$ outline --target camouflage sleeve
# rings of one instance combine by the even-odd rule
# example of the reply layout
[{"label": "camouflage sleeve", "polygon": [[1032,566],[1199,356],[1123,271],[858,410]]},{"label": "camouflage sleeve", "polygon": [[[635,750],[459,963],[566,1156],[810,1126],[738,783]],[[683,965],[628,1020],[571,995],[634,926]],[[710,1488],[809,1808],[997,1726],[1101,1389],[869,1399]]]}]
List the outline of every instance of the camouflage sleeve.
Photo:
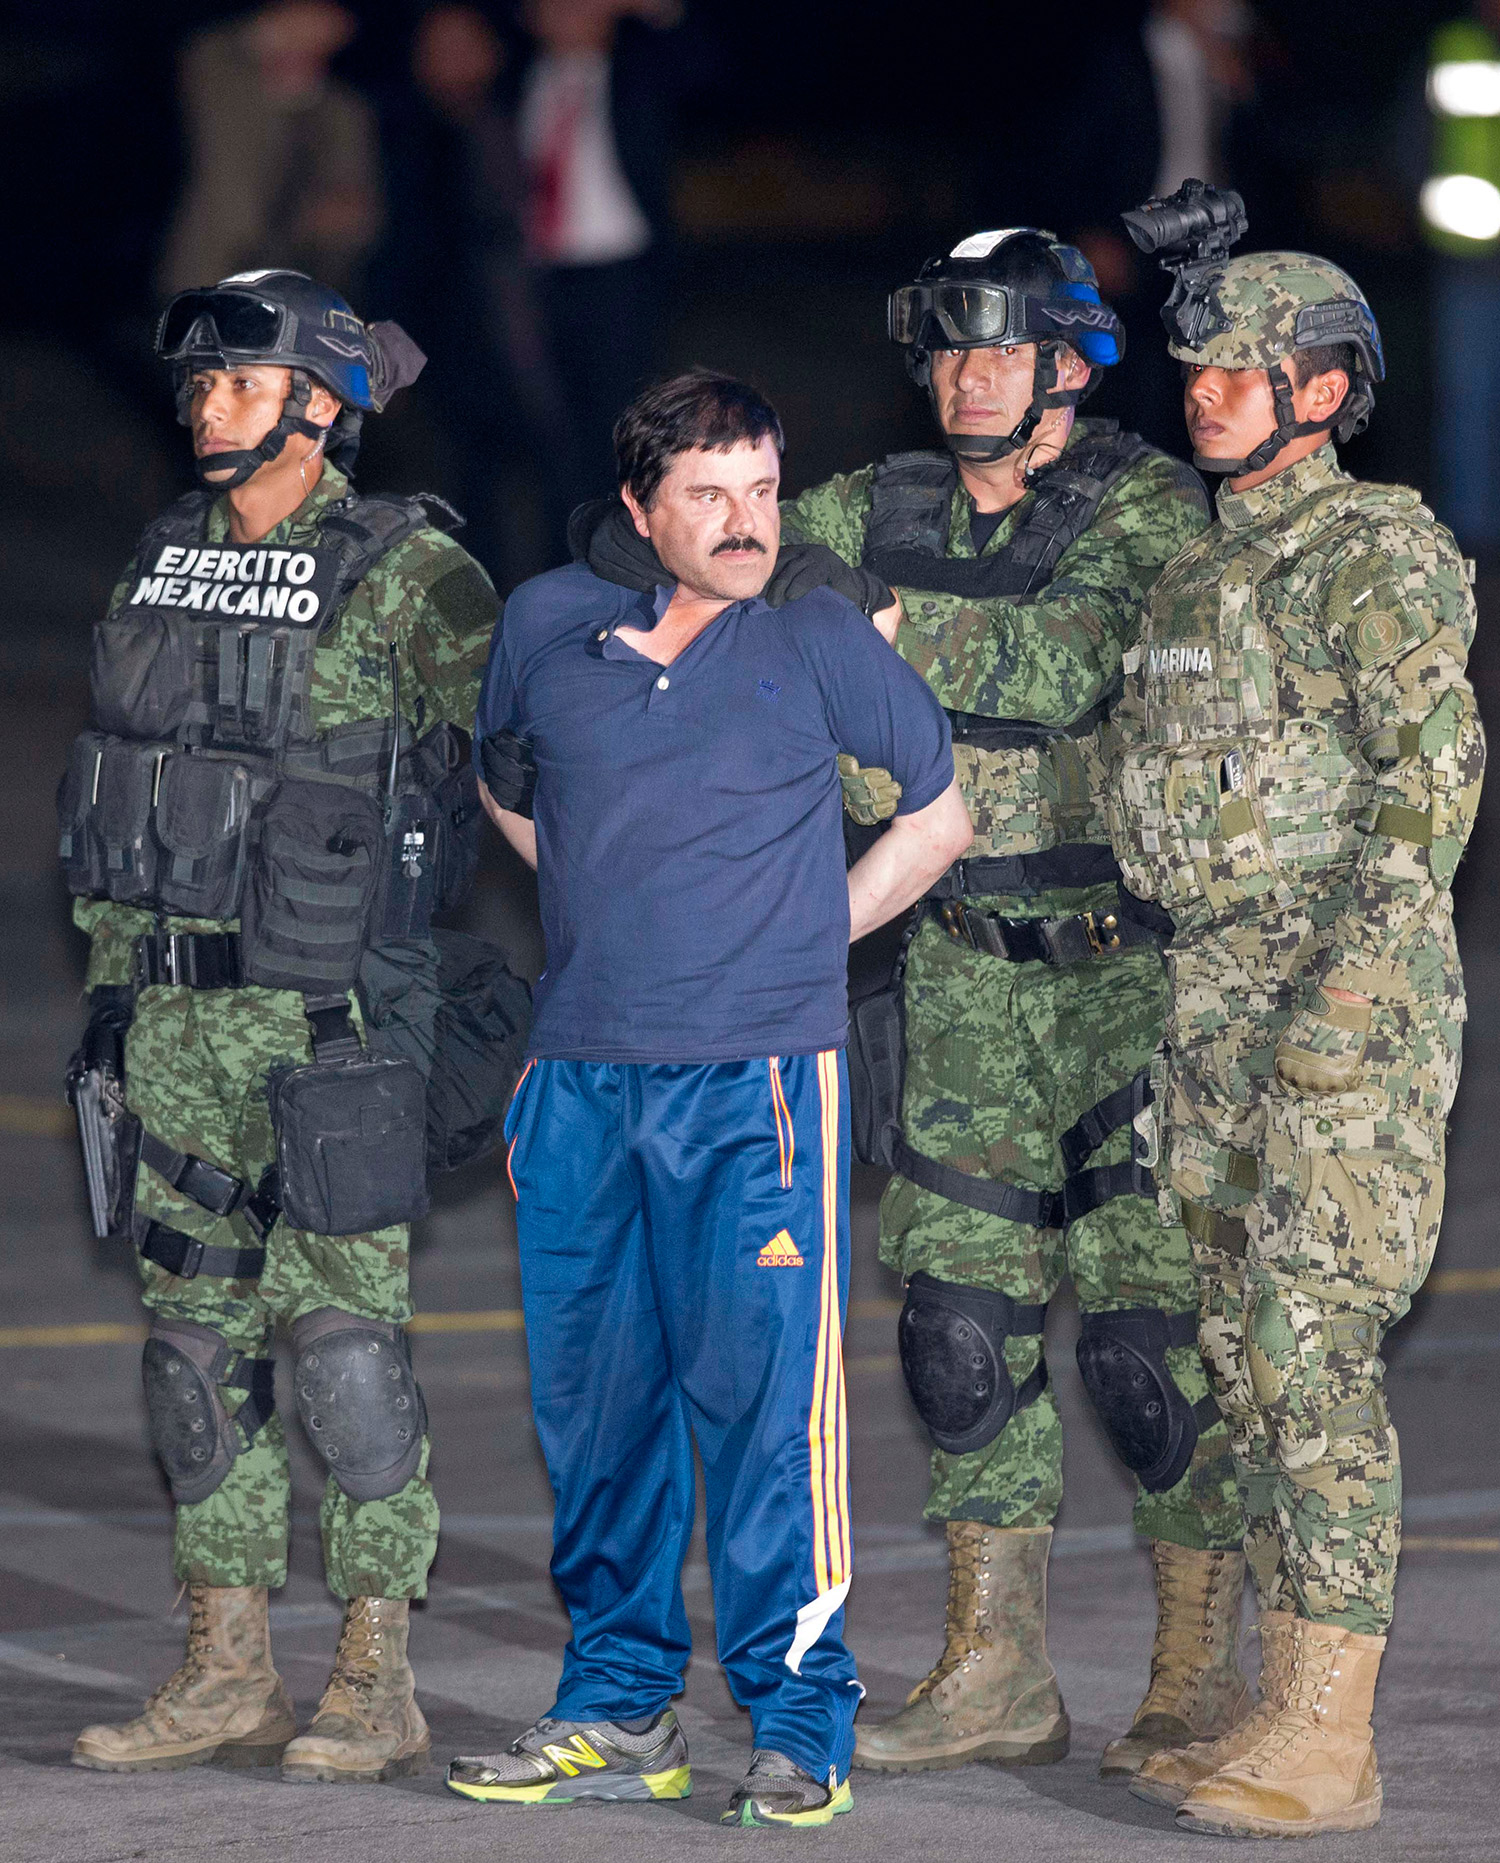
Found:
[{"label": "camouflage sleeve", "polygon": [[1415,532],[1410,524],[1393,520],[1366,527],[1341,548],[1330,569],[1326,606],[1331,638],[1340,646],[1359,706],[1360,752],[1375,772],[1376,793],[1359,824],[1365,836],[1354,870],[1352,901],[1337,923],[1320,981],[1377,998],[1389,993],[1390,965],[1449,888],[1474,822],[1484,768],[1485,742],[1474,693],[1464,671],[1476,613],[1462,562],[1450,534],[1436,525]]},{"label": "camouflage sleeve", "polygon": [[134,982],[134,945],[136,939],[151,932],[155,922],[151,912],[96,898],[75,898],[72,909],[73,923],[90,937],[90,948],[84,987],[91,989],[100,985],[125,985]]},{"label": "camouflage sleeve", "polygon": [[783,541],[790,543],[801,541],[819,543],[831,548],[849,564],[859,564],[863,554],[866,523],[871,503],[872,467],[866,467],[853,473],[838,475],[782,504],[781,511]]},{"label": "camouflage sleeve", "polygon": [[1091,708],[1114,681],[1146,595],[1162,566],[1207,525],[1207,506],[1200,482],[1178,461],[1153,453],[1112,488],[1101,503],[1092,525],[1062,556],[1055,576],[1038,599],[974,601],[941,593],[901,591],[905,615],[894,644],[949,709],[1067,726]]},{"label": "camouflage sleeve", "polygon": [[481,565],[447,535],[427,527],[400,545],[390,597],[402,661],[404,711],[415,711],[419,697],[424,729],[443,719],[471,732],[480,685],[501,603]]}]

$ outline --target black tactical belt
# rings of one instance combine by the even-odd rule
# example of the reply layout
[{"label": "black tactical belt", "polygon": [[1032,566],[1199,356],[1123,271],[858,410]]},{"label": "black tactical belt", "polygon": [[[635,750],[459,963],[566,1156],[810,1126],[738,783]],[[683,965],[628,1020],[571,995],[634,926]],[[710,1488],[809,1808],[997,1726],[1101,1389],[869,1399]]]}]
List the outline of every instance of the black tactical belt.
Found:
[{"label": "black tactical belt", "polygon": [[1039,962],[1059,968],[1143,945],[1160,948],[1161,939],[1148,928],[1115,912],[1086,912],[1065,917],[1042,919],[1010,918],[971,906],[961,899],[946,901],[933,907],[933,915],[951,939],[991,956],[1014,962]]},{"label": "black tactical belt", "polygon": [[179,1278],[192,1279],[201,1273],[217,1278],[237,1280],[258,1278],[264,1270],[266,1249],[235,1249],[212,1246],[153,1220],[137,1216],[137,1245],[140,1254]]},{"label": "black tactical belt", "polygon": [[240,953],[240,939],[238,933],[157,933],[142,936],[136,943],[136,979],[138,989],[154,985],[183,986],[198,989],[240,988],[245,984]]},{"label": "black tactical belt", "polygon": [[1070,844],[1034,853],[1003,857],[980,857],[958,861],[934,884],[925,897],[934,901],[998,894],[1019,894],[1117,884],[1122,875],[1109,844]]},{"label": "black tactical belt", "polygon": [[239,1209],[256,1236],[263,1241],[280,1214],[279,1194],[274,1171],[265,1173],[257,1187],[194,1155],[178,1152],[144,1130],[139,1143],[139,1158],[179,1192],[216,1216],[227,1216]]}]

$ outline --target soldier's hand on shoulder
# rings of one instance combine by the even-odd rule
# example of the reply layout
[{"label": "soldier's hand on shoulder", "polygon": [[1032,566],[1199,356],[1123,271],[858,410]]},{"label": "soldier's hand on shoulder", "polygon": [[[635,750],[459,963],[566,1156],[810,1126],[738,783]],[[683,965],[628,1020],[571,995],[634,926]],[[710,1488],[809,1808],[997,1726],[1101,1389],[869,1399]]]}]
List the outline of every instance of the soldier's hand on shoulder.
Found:
[{"label": "soldier's hand on shoulder", "polygon": [[878,767],[863,768],[851,754],[840,754],[837,759],[845,807],[852,819],[860,826],[873,827],[892,818],[903,793],[903,787],[890,772]]},{"label": "soldier's hand on shoulder", "polygon": [[1277,1078],[1292,1094],[1312,1096],[1348,1092],[1360,1085],[1371,1017],[1371,1004],[1342,992],[1337,996],[1314,986],[1306,1003],[1279,1037],[1274,1055]]},{"label": "soldier's hand on shoulder", "polygon": [[641,536],[620,497],[591,500],[573,510],[568,527],[568,542],[575,561],[585,561],[594,574],[604,580],[644,593],[675,580],[664,568],[650,540]]},{"label": "soldier's hand on shoulder", "polygon": [[778,608],[825,585],[855,603],[868,618],[889,607],[895,599],[892,590],[877,576],[860,566],[849,564],[830,547],[819,543],[784,542],[762,595],[770,607]]}]

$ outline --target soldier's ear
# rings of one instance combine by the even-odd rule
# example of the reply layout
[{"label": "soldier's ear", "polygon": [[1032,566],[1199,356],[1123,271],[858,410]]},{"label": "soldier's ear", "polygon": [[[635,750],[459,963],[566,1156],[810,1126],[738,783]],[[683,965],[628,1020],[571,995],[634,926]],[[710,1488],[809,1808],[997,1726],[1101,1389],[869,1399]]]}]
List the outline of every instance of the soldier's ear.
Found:
[{"label": "soldier's ear", "polygon": [[312,381],[306,408],[306,418],[318,426],[330,427],[340,411],[342,404],[323,384]]}]

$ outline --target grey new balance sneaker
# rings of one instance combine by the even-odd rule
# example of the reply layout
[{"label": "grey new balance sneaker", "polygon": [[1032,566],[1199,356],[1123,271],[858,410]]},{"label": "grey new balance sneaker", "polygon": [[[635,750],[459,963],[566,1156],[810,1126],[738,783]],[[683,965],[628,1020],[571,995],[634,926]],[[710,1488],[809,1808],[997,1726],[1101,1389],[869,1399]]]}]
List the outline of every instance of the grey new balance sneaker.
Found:
[{"label": "grey new balance sneaker", "polygon": [[850,1811],[853,1803],[849,1782],[838,1782],[831,1772],[825,1783],[802,1770],[784,1755],[773,1750],[757,1749],[752,1753],[750,1769],[721,1818],[720,1823],[750,1827],[777,1825],[813,1827],[829,1824],[834,1816]]},{"label": "grey new balance sneaker", "polygon": [[515,1741],[506,1753],[456,1757],[449,1765],[446,1784],[455,1792],[477,1801],[529,1805],[566,1805],[580,1799],[643,1801],[685,1799],[692,1793],[687,1745],[674,1710],[667,1708],[651,1719],[637,1723],[608,1721],[580,1722],[543,1718]]}]

